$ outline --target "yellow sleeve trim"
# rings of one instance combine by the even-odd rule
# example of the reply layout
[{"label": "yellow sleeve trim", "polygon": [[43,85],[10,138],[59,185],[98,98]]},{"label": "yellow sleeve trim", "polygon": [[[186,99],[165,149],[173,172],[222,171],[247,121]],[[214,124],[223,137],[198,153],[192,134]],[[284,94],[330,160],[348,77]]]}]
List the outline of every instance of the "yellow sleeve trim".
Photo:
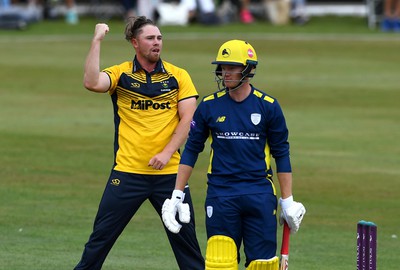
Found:
[{"label": "yellow sleeve trim", "polygon": [[253,94],[260,98],[262,97],[262,93],[256,90],[254,90]]},{"label": "yellow sleeve trim", "polygon": [[[262,98],[263,94],[263,93],[257,90],[255,90],[254,89],[253,94],[259,98]],[[263,99],[266,101],[268,101],[270,103],[274,103],[274,99],[266,95],[265,95]]]},{"label": "yellow sleeve trim", "polygon": [[224,96],[226,93],[226,91],[220,91],[222,92],[217,92],[217,96],[218,98]]},{"label": "yellow sleeve trim", "polygon": [[207,101],[215,99],[214,98],[214,94],[210,95],[204,98],[204,101]]},{"label": "yellow sleeve trim", "polygon": [[264,99],[265,100],[271,103],[274,103],[274,99],[268,96],[265,96]]}]

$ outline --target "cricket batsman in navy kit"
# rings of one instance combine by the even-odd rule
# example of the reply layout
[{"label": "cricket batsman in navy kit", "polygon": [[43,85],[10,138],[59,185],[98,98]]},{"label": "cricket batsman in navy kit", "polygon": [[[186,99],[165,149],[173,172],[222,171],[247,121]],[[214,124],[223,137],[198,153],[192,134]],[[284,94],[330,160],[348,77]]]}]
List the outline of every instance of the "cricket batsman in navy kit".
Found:
[{"label": "cricket batsman in navy kit", "polygon": [[220,47],[216,59],[212,64],[216,64],[216,77],[220,91],[205,97],[199,105],[194,115],[188,140],[180,162],[175,188],[170,199],[166,200],[163,206],[162,215],[164,223],[168,229],[175,233],[179,232],[181,225],[176,219],[176,213],[183,217],[188,213],[183,206],[184,190],[200,152],[203,152],[205,142],[209,137],[211,146],[210,161],[208,171],[208,189],[205,203],[207,238],[206,270],[224,269],[229,270],[238,269],[240,245],[243,241],[245,257],[245,265],[248,270],[278,270],[279,260],[276,255],[277,245],[277,209],[278,203],[276,191],[272,180],[273,172],[271,160],[275,160],[277,176],[281,192],[280,204],[281,208],[280,223],[287,222],[292,233],[297,232],[306,211],[302,203],[293,200],[292,189],[292,171],[289,153],[288,131],[284,115],[278,101],[261,90],[254,87],[249,81],[254,76],[257,63],[257,56],[253,47],[247,42],[240,40],[229,40]]}]

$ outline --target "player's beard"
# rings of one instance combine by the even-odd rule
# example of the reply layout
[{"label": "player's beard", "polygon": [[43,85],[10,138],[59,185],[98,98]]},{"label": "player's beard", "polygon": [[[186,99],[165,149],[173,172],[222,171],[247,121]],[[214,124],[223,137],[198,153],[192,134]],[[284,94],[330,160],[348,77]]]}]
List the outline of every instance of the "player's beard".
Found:
[{"label": "player's beard", "polygon": [[158,53],[150,52],[150,53],[147,57],[148,61],[154,63],[158,62],[158,61],[160,58],[160,53]]},{"label": "player's beard", "polygon": [[146,61],[147,63],[151,63],[153,64],[158,62],[160,58],[161,50],[161,48],[157,48],[157,49],[154,48],[145,50],[142,48],[138,50],[137,54],[139,59],[143,60],[141,61]]},{"label": "player's beard", "polygon": [[159,61],[161,52],[161,50],[159,47],[157,50],[151,49],[149,53],[148,53],[146,58],[147,58],[149,62],[155,63]]}]

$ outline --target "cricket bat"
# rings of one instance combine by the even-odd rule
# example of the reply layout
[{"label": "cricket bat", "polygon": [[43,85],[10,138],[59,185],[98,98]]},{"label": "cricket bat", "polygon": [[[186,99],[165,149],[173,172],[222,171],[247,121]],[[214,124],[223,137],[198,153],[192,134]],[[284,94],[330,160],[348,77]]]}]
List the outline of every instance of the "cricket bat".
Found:
[{"label": "cricket bat", "polygon": [[281,253],[280,270],[288,270],[289,250],[290,230],[290,229],[286,221],[284,221],[283,234],[282,238]]}]

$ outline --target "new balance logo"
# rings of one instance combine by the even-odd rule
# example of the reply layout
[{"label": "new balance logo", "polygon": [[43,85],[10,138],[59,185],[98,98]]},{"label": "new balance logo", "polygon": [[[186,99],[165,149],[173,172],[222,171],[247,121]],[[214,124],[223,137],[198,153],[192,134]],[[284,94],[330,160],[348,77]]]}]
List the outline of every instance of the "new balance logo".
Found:
[{"label": "new balance logo", "polygon": [[226,120],[226,116],[219,116],[216,121],[218,124],[218,122],[221,123],[225,121]]}]

